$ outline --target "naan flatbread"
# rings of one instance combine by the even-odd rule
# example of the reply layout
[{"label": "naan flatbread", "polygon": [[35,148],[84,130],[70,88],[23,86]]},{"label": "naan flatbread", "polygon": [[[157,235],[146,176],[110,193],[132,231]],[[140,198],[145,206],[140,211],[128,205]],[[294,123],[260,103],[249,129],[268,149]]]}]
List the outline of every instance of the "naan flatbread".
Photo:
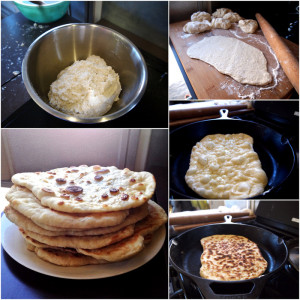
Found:
[{"label": "naan flatbread", "polygon": [[83,255],[78,253],[74,253],[62,251],[56,249],[42,248],[31,246],[38,257],[46,261],[56,265],[67,267],[75,267],[87,265],[94,265],[102,263],[108,263],[105,261],[101,261],[97,260],[92,257]]},{"label": "naan flatbread", "polygon": [[122,223],[129,214],[129,210],[125,210],[112,212],[92,213],[80,214],[59,212],[44,206],[40,202],[27,188],[17,186],[13,186],[6,195],[6,198],[10,203],[13,208],[37,224],[41,225],[42,224],[59,227],[66,229],[88,229],[107,226],[114,226]]},{"label": "naan flatbread", "polygon": [[6,216],[9,220],[25,230],[31,231],[42,235],[51,236],[62,236],[66,235],[75,236],[81,236],[100,235],[115,232],[129,225],[132,225],[146,217],[148,214],[148,203],[146,203],[141,206],[136,208],[131,209],[128,217],[121,223],[117,225],[108,227],[101,227],[93,229],[67,229],[58,227],[43,225],[44,224],[35,223],[30,219],[26,217],[10,206],[10,205],[5,208],[4,212]]},{"label": "naan flatbread", "polygon": [[115,167],[87,166],[78,166],[80,167],[58,168],[47,172],[25,173],[20,173],[16,174],[11,178],[14,184],[26,187],[40,200],[42,205],[46,206],[55,210],[70,213],[88,213],[118,211],[140,206],[151,198],[154,192],[156,184],[154,176],[148,172],[134,172],[126,168],[122,170]]},{"label": "naan flatbread", "polygon": [[134,231],[134,225],[130,225],[116,232],[103,235],[95,236],[47,236],[43,235],[33,232],[29,231],[25,231],[26,235],[44,244],[56,247],[69,248],[97,249],[113,244],[126,238],[133,235]]},{"label": "naan flatbread", "polygon": [[134,234],[134,235],[115,244],[102,248],[93,250],[83,249],[77,249],[78,252],[85,255],[90,256],[98,260],[104,260],[108,262],[115,262],[124,260],[130,258],[143,250],[144,246],[144,237],[139,234]]},{"label": "naan flatbread", "polygon": [[89,255],[97,259],[102,259],[112,261],[117,261],[125,259],[134,255],[142,250],[145,244],[149,243],[154,232],[167,221],[167,216],[163,209],[158,204],[153,201],[149,200],[149,215],[142,220],[136,223],[133,236],[113,245],[104,248],[98,249],[89,250],[85,249],[77,249],[78,252],[87,255]]},{"label": "naan flatbread", "polygon": [[203,252],[201,256],[201,261],[200,276],[207,279],[226,281],[233,281],[250,279],[258,277],[266,271],[267,267],[267,262],[263,257],[257,245],[246,237],[234,235],[214,235],[201,239],[201,244],[203,248]]}]

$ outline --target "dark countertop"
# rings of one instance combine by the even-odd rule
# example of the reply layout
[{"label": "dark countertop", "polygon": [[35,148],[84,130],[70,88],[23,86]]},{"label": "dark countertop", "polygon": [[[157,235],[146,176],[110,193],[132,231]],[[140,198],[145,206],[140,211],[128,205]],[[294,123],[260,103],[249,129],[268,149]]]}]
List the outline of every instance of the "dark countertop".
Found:
[{"label": "dark countertop", "polygon": [[115,120],[94,125],[89,124],[87,125],[67,122],[52,116],[40,108],[31,98],[28,94],[22,80],[21,67],[22,61],[29,46],[39,35],[54,27],[64,24],[78,22],[77,20],[67,15],[58,21],[54,23],[44,25],[36,25],[31,21],[25,18],[21,13],[18,13],[2,19],[1,51],[1,70],[2,88],[1,92],[2,116],[2,128],[56,128],[60,127],[65,128],[72,127],[133,128],[168,128],[168,94],[167,63],[160,60],[142,50],[141,51],[145,59],[148,69],[149,77],[146,92],[136,107],[125,115]]}]

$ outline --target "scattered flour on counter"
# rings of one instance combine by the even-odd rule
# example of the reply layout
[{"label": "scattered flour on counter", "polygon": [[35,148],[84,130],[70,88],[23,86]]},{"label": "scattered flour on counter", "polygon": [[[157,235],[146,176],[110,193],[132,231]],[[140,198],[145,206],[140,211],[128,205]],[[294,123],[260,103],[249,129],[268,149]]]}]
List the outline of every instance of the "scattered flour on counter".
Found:
[{"label": "scattered flour on counter", "polygon": [[193,34],[183,33],[183,35],[182,33],[180,37],[183,39],[190,38],[188,37],[193,36]]},{"label": "scattered flour on counter", "polygon": [[[268,51],[270,52],[273,58],[271,62],[269,62],[269,67],[268,71],[272,74],[273,82],[264,87],[255,87],[246,84],[241,87],[241,85],[232,80],[226,80],[220,84],[221,89],[225,90],[229,94],[237,93],[239,99],[255,99],[260,96],[262,91],[266,90],[270,90],[277,86],[281,79],[279,73],[280,65],[278,60],[275,54],[272,49],[265,41],[264,36],[256,34],[251,34],[252,39],[253,39],[261,45]],[[235,30],[229,30],[231,34],[240,39],[245,39],[248,35],[243,36],[238,34]]]}]

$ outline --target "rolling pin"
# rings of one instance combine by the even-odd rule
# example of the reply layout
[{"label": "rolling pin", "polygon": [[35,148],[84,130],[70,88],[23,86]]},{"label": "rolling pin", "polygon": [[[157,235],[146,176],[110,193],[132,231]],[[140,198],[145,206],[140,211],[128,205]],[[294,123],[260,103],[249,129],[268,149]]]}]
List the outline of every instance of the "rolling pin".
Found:
[{"label": "rolling pin", "polygon": [[286,45],[281,38],[270,24],[258,13],[255,16],[266,39],[273,50],[283,70],[291,83],[299,94],[299,63],[290,50]]}]

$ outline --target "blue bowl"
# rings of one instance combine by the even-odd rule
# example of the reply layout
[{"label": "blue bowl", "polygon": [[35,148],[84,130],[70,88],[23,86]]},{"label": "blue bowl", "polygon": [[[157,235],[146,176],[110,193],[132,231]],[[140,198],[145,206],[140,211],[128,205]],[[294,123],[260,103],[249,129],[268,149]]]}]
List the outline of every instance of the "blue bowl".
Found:
[{"label": "blue bowl", "polygon": [[43,1],[42,5],[35,4],[28,1],[13,1],[22,14],[28,19],[37,23],[51,23],[56,21],[63,17],[67,11],[69,5],[69,1]]}]

